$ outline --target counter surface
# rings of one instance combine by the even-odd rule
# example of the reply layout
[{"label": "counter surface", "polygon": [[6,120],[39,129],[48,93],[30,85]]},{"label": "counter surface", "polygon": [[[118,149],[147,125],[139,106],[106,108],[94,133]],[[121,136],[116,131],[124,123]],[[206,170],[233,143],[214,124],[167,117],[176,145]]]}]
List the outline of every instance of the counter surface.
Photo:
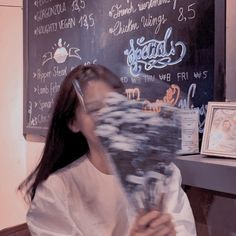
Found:
[{"label": "counter surface", "polygon": [[207,189],[215,191],[223,192],[236,195],[236,159],[230,159],[214,157],[208,157],[204,155],[196,154],[198,155],[178,156],[174,162],[179,168],[181,172],[183,180],[182,183],[186,185]]}]

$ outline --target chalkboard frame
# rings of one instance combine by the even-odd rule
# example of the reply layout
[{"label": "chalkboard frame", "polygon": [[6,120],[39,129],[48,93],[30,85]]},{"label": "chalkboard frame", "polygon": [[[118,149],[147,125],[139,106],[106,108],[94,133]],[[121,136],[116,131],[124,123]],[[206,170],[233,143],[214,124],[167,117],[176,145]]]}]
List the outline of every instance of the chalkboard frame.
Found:
[{"label": "chalkboard frame", "polygon": [[29,50],[28,30],[29,17],[28,16],[28,0],[23,0],[23,135],[27,141],[38,142],[45,142],[45,135],[40,133],[36,134],[34,133],[36,132],[26,127],[27,115],[27,99],[28,83],[29,75],[28,77],[29,59],[29,54],[28,56]]},{"label": "chalkboard frame", "polygon": [[23,82],[23,134],[25,138],[32,133],[31,131],[27,129],[26,125],[27,115],[27,100],[28,82],[28,77],[29,59],[28,54],[29,50],[28,46],[28,24],[29,20],[28,13],[28,0],[23,0],[23,77],[24,75]]},{"label": "chalkboard frame", "polygon": [[[215,77],[214,90],[214,101],[225,101],[226,95],[225,83],[226,81],[226,0],[215,0],[215,26],[218,25],[218,27],[215,27],[215,46],[214,44],[215,50],[214,49],[215,53],[214,72]],[[220,48],[222,50],[217,50]],[[222,14],[217,14],[217,13],[221,13]]]},{"label": "chalkboard frame", "polygon": [[[214,101],[225,101],[225,86],[226,58],[226,0],[215,0],[215,17],[214,21],[215,29],[215,42],[214,46],[215,48],[214,52],[215,56],[214,63],[214,77],[215,75],[214,84]],[[23,74],[24,78],[23,83],[23,134],[26,139],[27,140],[43,142],[45,139],[45,132],[39,129],[35,128],[31,128],[27,127],[27,93],[29,88],[28,86],[29,74],[28,76],[29,66],[29,33],[28,29],[30,24],[29,19],[29,0],[23,0]]]}]

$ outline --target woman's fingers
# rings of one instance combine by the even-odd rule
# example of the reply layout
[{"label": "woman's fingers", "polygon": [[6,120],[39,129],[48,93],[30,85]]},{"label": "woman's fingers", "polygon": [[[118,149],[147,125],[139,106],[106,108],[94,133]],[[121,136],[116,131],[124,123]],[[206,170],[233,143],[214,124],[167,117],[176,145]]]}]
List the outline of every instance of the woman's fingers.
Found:
[{"label": "woman's fingers", "polygon": [[[174,224],[172,223],[171,218],[169,214],[160,214],[160,216],[151,223],[148,232],[147,230],[147,235],[150,236],[175,236],[176,234]],[[146,236],[146,234],[144,235]]]},{"label": "woman's fingers", "polygon": [[165,224],[171,222],[171,216],[168,214],[159,214],[159,217],[155,218],[151,223],[150,226],[151,228],[155,228],[163,224]]},{"label": "woman's fingers", "polygon": [[146,228],[148,229],[141,231],[136,232],[138,231],[136,231],[131,235],[134,236],[176,236],[176,235],[175,231],[173,227],[170,227],[166,225],[164,225],[159,227],[154,229],[155,228]]},{"label": "woman's fingers", "polygon": [[174,226],[172,222],[170,222],[166,224],[163,224],[159,226],[156,229],[155,227],[155,232],[151,235],[154,236],[176,236],[176,232]]},{"label": "woman's fingers", "polygon": [[141,215],[138,219],[136,224],[136,228],[139,230],[143,230],[150,226],[150,224],[158,218],[161,213],[157,211],[152,211],[145,214],[146,215]]},{"label": "woman's fingers", "polygon": [[155,210],[154,210],[150,212],[149,212],[144,215],[141,215],[137,220],[134,227],[131,235],[134,236],[175,236],[176,234],[175,230],[174,225],[171,220],[171,216],[169,214],[161,213]]}]

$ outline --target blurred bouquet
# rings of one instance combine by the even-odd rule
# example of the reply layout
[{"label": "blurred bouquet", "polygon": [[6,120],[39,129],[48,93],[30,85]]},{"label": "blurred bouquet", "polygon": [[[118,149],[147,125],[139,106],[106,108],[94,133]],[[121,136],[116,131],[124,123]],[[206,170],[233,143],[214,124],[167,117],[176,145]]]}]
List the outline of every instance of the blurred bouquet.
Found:
[{"label": "blurred bouquet", "polygon": [[118,93],[112,92],[104,99],[104,107],[97,112],[96,117],[96,133],[100,140],[108,155],[107,155],[112,164],[114,171],[117,175],[125,192],[132,205],[138,210],[143,209],[147,211],[154,208],[161,211],[161,199],[162,193],[166,192],[168,188],[168,180],[172,173],[172,169],[170,164],[176,156],[176,152],[181,148],[181,121],[178,109],[170,106],[163,106],[159,113],[148,112],[142,111],[143,106],[143,102],[133,100],[129,100],[124,96]]}]

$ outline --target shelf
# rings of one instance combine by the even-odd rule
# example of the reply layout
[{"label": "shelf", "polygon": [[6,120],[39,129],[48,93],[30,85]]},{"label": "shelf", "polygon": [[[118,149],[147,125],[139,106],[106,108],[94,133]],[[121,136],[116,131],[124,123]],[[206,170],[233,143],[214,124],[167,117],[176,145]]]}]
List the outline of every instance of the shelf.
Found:
[{"label": "shelf", "polygon": [[199,155],[195,155],[181,156],[177,157],[174,162],[179,168],[181,172],[183,180],[182,184],[201,188],[232,194],[236,195],[236,183],[235,185],[236,177],[236,159],[231,159],[212,157],[206,157],[208,156],[197,154]]}]

